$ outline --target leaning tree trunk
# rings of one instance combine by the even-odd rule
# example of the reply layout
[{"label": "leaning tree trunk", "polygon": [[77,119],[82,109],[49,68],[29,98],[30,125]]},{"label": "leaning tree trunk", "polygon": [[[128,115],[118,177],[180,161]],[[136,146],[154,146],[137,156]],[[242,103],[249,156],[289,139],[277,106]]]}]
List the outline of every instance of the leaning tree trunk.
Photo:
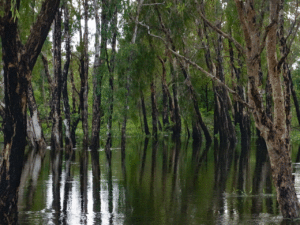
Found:
[{"label": "leaning tree trunk", "polygon": [[26,142],[27,114],[27,92],[28,84],[31,79],[31,73],[49,31],[52,22],[59,4],[59,0],[47,1],[43,2],[40,13],[35,23],[32,27],[31,31],[24,46],[21,43],[18,27],[18,18],[13,18],[12,12],[8,9],[19,10],[19,0],[13,6],[10,0],[2,3],[6,10],[0,19],[0,31],[2,46],[2,54],[4,75],[5,95],[5,113],[4,136],[4,148],[2,152],[2,157],[0,169],[0,224],[17,224],[17,210],[18,192],[23,164],[24,154]]},{"label": "leaning tree trunk", "polygon": [[64,23],[66,42],[65,40],[66,56],[66,61],[64,65],[62,77],[62,82],[63,84],[62,89],[64,106],[65,120],[64,119],[65,129],[65,149],[67,153],[70,153],[72,149],[71,128],[70,108],[69,101],[67,85],[67,80],[70,62],[70,58],[71,52],[70,47],[70,43],[69,22],[69,16],[68,7],[66,3],[65,2],[63,7],[64,11]]},{"label": "leaning tree trunk", "polygon": [[51,137],[51,149],[54,151],[59,151],[61,147],[61,139],[62,135],[61,131],[62,131],[60,102],[61,98],[61,88],[62,84],[61,71],[61,12],[60,8],[56,14],[56,15],[55,19],[53,37],[54,35],[54,47],[53,45],[54,51],[53,61],[54,67],[54,73],[53,86],[51,112],[52,110],[52,124],[53,122]]},{"label": "leaning tree trunk", "polygon": [[[196,93],[191,82],[190,75],[187,66],[185,67],[187,68],[183,67],[186,65],[182,65],[181,64],[182,72],[185,78],[185,82],[188,88],[192,99],[196,117],[197,119],[197,123],[194,124],[195,126],[200,125],[202,130],[203,130],[206,140],[207,143],[211,143],[212,141],[211,136],[209,133],[208,129],[203,121],[199,108],[198,102],[197,98]],[[197,134],[194,132],[193,133],[193,134]],[[193,135],[193,139],[195,136]],[[200,136],[199,139],[201,138]],[[192,129],[194,130],[194,128]]]},{"label": "leaning tree trunk", "polygon": [[300,110],[299,103],[296,92],[295,91],[292,78],[291,75],[291,73],[288,73],[290,82],[291,82],[291,91],[294,103],[295,109],[296,109],[296,113],[299,125],[300,125]]}]

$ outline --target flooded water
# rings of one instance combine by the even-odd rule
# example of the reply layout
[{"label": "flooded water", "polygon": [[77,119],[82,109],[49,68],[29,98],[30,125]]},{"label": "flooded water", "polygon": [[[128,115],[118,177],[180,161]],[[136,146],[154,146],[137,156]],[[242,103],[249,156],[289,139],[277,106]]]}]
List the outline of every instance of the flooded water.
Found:
[{"label": "flooded water", "polygon": [[[281,224],[283,221],[278,208],[275,190],[272,184],[268,159],[265,148],[254,139],[249,149],[238,146],[232,148],[220,146],[216,143],[211,146],[202,146],[191,141],[172,142],[170,138],[166,137],[156,142],[150,139],[140,140],[133,138],[127,139],[127,149],[124,157],[119,148],[112,148],[112,161],[111,166],[107,163],[105,152],[101,150],[95,153],[78,148],[74,150],[72,155],[67,156],[62,153],[53,153],[48,148],[45,157],[40,157],[32,152],[28,152],[23,172],[19,194],[19,224],[126,224],[130,225],[139,224],[159,225],[168,224],[188,225],[197,224]],[[300,163],[294,163],[297,190],[300,195]],[[293,161],[300,161],[297,146],[293,151]]]}]

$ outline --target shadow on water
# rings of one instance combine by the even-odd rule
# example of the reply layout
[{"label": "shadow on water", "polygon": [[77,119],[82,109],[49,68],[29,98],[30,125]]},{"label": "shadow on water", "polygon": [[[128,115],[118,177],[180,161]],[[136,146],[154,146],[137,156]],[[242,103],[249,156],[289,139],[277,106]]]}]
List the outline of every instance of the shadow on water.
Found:
[{"label": "shadow on water", "polygon": [[[19,224],[123,224],[127,225],[144,224],[260,224],[294,224],[281,218],[278,208],[275,191],[272,184],[269,161],[265,145],[259,140],[252,141],[251,145],[242,143],[233,147],[229,145],[221,144],[216,140],[211,145],[206,145],[200,141],[174,139],[165,136],[157,139],[144,138],[144,140],[126,139],[127,146],[123,152],[120,148],[111,148],[111,160],[107,159],[105,151],[91,151],[81,148],[75,149],[68,154],[47,150],[45,156],[40,156],[33,152],[28,153],[23,171],[19,196]],[[111,146],[118,146],[117,142]]]}]

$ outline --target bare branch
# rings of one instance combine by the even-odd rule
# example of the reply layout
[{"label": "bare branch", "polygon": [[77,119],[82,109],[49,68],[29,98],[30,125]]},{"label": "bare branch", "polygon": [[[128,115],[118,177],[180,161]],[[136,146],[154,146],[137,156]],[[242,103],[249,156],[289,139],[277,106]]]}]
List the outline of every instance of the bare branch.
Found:
[{"label": "bare branch", "polygon": [[148,35],[149,35],[156,38],[161,39],[159,40],[163,41],[164,44],[166,44],[166,42],[162,37],[155,35],[150,32],[150,27],[148,25],[141,23],[143,22],[139,22],[137,23],[144,27],[146,27],[148,31]]},{"label": "bare branch", "polygon": [[223,82],[215,76],[212,74],[208,72],[201,67],[197,64],[184,56],[183,56],[177,52],[174,51],[170,49],[168,49],[169,51],[178,57],[182,59],[188,63],[192,65],[197,69],[203,73],[208,77],[212,79],[212,80],[216,82],[220,85],[224,87],[232,94],[234,98],[245,106],[251,109],[253,108],[246,102],[242,99],[241,98],[237,92],[233,90],[229,87]]},{"label": "bare branch", "polygon": [[[252,107],[240,97],[238,93],[230,88],[224,83],[222,81],[212,74],[208,72],[201,67],[197,64],[184,56],[167,47],[169,51],[179,58],[194,66],[195,67],[200,71],[204,73],[207,77],[211,78],[211,79],[227,89],[233,96],[236,101],[238,101],[250,109],[252,109]],[[147,28],[148,32],[148,35],[159,39],[167,46],[166,42],[162,37],[155,35],[152,34],[148,25],[142,24],[144,23],[139,22],[140,25]]]},{"label": "bare branch", "polygon": [[150,6],[161,5],[165,4],[165,1],[161,3],[158,3],[146,4],[142,4],[142,6]]}]

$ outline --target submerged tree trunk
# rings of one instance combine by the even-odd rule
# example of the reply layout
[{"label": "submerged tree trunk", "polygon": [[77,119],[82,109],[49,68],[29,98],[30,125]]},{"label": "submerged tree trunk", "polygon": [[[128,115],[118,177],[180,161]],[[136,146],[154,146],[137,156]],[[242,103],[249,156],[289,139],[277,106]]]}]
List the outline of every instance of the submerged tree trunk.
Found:
[{"label": "submerged tree trunk", "polygon": [[173,83],[172,87],[174,104],[174,116],[175,124],[173,128],[173,136],[175,136],[179,137],[181,133],[181,120],[179,104],[178,97],[178,75],[177,66],[177,59],[175,58],[171,58],[171,72]]},{"label": "submerged tree trunk", "polygon": [[150,135],[150,133],[148,125],[146,110],[145,104],[144,97],[142,90],[140,92],[141,102],[143,115],[144,127],[145,133],[146,135]]},{"label": "submerged tree trunk", "polygon": [[[112,120],[113,112],[114,92],[114,83],[115,57],[116,51],[117,31],[117,18],[118,6],[116,5],[112,16],[111,27],[113,33],[112,42],[111,40],[112,48],[111,57],[109,63],[107,58],[107,60],[109,73],[109,84],[110,88],[109,99],[108,101],[110,102],[109,106],[108,115],[109,113],[107,127],[108,128],[107,135],[107,140],[105,149],[106,153],[109,158],[111,157],[111,151],[110,149],[112,145]],[[118,3],[115,0],[114,4]]]},{"label": "submerged tree trunk", "polygon": [[[271,164],[273,181],[277,192],[277,198],[283,218],[295,218],[299,217],[300,206],[297,197],[294,185],[294,179],[292,173],[290,150],[290,144],[289,129],[286,118],[285,101],[286,96],[284,96],[281,84],[280,71],[280,61],[277,61],[276,44],[277,42],[276,37],[280,0],[270,1],[270,25],[268,29],[266,45],[269,78],[272,89],[272,95],[274,103],[274,119],[273,121],[268,118],[265,111],[262,107],[263,106],[259,88],[259,62],[257,59],[261,52],[260,48],[264,43],[261,42],[260,37],[255,34],[259,28],[256,22],[256,13],[252,4],[248,1],[246,5],[242,1],[235,0],[242,27],[245,36],[246,46],[247,66],[249,81],[248,83],[249,89],[248,88],[249,103],[252,108],[256,126],[260,131],[262,136],[265,140],[267,146]],[[255,58],[255,60],[249,60]],[[244,13],[246,10],[247,14]]]},{"label": "submerged tree trunk", "polygon": [[35,23],[32,27],[31,31],[24,46],[21,43],[18,28],[18,18],[13,18],[11,10],[19,10],[20,1],[16,1],[14,5],[9,1],[2,2],[6,10],[0,18],[0,32],[2,44],[2,53],[4,74],[5,96],[5,112],[4,135],[4,148],[2,152],[2,158],[0,168],[0,224],[17,224],[17,212],[18,192],[23,164],[24,154],[26,142],[27,114],[27,94],[28,84],[31,79],[31,72],[35,64],[40,51],[49,31],[52,22],[58,7],[59,0],[47,1],[43,2],[40,13]]},{"label": "submerged tree trunk", "polygon": [[61,10],[59,9],[56,15],[55,19],[53,37],[54,35],[54,47],[53,45],[54,51],[53,59],[54,69],[54,73],[53,86],[51,111],[52,111],[52,120],[53,126],[52,124],[51,143],[51,149],[54,151],[59,151],[61,147],[61,139],[62,135],[61,131],[62,131],[60,102],[61,100],[61,87],[62,83],[61,72]]},{"label": "submerged tree trunk", "polygon": [[62,82],[63,84],[62,89],[64,106],[64,110],[65,118],[64,122],[65,126],[65,148],[66,152],[70,153],[72,149],[71,128],[70,108],[69,101],[67,86],[67,80],[70,62],[70,58],[71,52],[70,47],[70,43],[69,22],[69,16],[68,7],[66,3],[65,2],[63,7],[64,11],[64,23],[65,35],[66,41],[65,39],[66,57],[66,61],[64,65],[62,77]]},{"label": "submerged tree trunk", "polygon": [[158,124],[157,111],[156,94],[155,85],[153,79],[150,86],[151,86],[151,97],[152,113],[152,134],[155,138],[157,141]]},{"label": "submerged tree trunk", "polygon": [[[128,108],[130,84],[130,79],[129,75],[127,75],[126,82],[126,92],[127,90],[126,96],[124,108],[124,116],[122,124],[121,135],[121,151],[123,152],[125,151],[126,139],[126,131],[128,112]],[[131,40],[131,44],[135,44],[136,40],[138,24],[139,15],[141,10],[141,7],[144,1],[145,0],[138,0],[137,10],[135,18],[135,25],[133,35]]]},{"label": "submerged tree trunk", "polygon": [[[236,140],[235,129],[231,120],[231,118],[229,114],[228,103],[229,100],[227,90],[222,86],[216,84],[214,88],[215,96],[215,119],[214,123],[215,135],[217,131],[218,132],[220,136],[220,143],[224,143],[229,142],[233,145],[235,144]],[[222,38],[219,34],[218,37],[216,45],[216,58],[217,56],[216,62],[217,60],[216,77],[218,78],[223,82],[225,83],[225,78],[223,68],[223,59],[221,55],[222,46],[223,46],[222,42]]]},{"label": "submerged tree trunk", "polygon": [[[72,89],[72,111],[73,119],[71,120],[70,129],[71,134],[72,146],[75,147],[76,145],[76,131],[78,124],[80,120],[80,102],[79,104],[78,111],[76,111],[77,108],[76,103],[76,97],[75,97],[78,92],[76,89],[74,81],[74,76],[73,71],[71,66],[70,77]],[[76,115],[78,116],[75,116]]]},{"label": "submerged tree trunk", "polygon": [[[241,134],[242,143],[244,144],[244,148],[250,148],[251,133],[250,128],[250,118],[248,109],[242,104],[239,102],[237,100],[234,104],[234,117],[235,123],[239,123],[240,130]],[[235,87],[236,92],[239,94],[240,98],[244,100],[246,103],[246,94],[245,89],[241,82],[241,71],[242,65],[240,62],[237,69],[236,65],[235,67],[234,60],[234,54],[231,41],[228,42],[229,45],[230,61],[230,63],[232,73],[232,77],[236,79],[237,80],[237,84]]]},{"label": "submerged tree trunk", "polygon": [[169,126],[169,121],[168,104],[168,89],[166,81],[166,65],[165,67],[166,58],[164,61],[160,56],[159,59],[162,65],[162,76],[161,80],[162,84],[162,97],[163,111],[162,115],[163,119],[163,125],[164,129],[168,128]]},{"label": "submerged tree trunk", "polygon": [[82,107],[81,111],[82,115],[82,126],[84,135],[83,140],[83,145],[85,149],[88,145],[88,71],[89,67],[88,46],[88,0],[84,0],[84,19],[85,23],[84,28],[84,56],[84,61],[83,65],[84,69],[82,79],[82,88],[81,86],[82,94]]},{"label": "submerged tree trunk", "polygon": [[[188,88],[192,99],[196,117],[197,118],[197,122],[193,125],[193,138],[196,138],[194,135],[197,132],[194,132],[194,125],[196,126],[195,128],[199,125],[200,125],[204,133],[206,140],[207,143],[211,143],[212,141],[211,136],[209,133],[208,129],[203,121],[199,108],[197,97],[190,79],[190,75],[187,67],[185,69],[184,65],[181,65],[182,71],[185,78],[185,82]],[[202,134],[198,132],[198,134],[199,134],[201,135]],[[201,137],[200,137],[197,139],[201,139]]]},{"label": "submerged tree trunk", "polygon": [[[107,29],[107,7],[108,2],[106,0],[102,0],[101,24],[101,34],[100,32],[100,22],[98,14],[98,3],[94,0],[95,16],[96,25],[95,46],[95,51],[96,49],[95,56],[94,64],[93,79],[93,116],[92,121],[93,121],[92,125],[91,150],[95,150],[99,148],[99,139],[101,115],[101,88],[103,75],[103,71],[102,69],[104,65],[106,58],[107,37],[106,33]],[[99,47],[99,37],[101,35],[101,39],[100,50]]]}]

